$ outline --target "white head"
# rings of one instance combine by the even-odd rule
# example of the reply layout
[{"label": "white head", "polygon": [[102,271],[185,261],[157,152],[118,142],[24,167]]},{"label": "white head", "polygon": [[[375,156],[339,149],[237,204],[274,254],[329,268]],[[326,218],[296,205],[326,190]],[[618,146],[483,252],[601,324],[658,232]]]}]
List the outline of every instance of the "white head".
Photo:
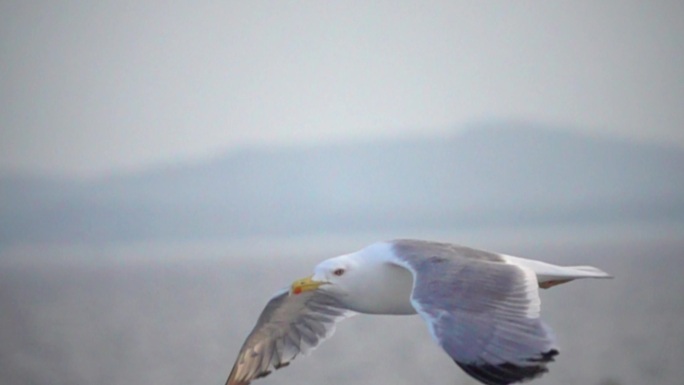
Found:
[{"label": "white head", "polygon": [[323,290],[334,293],[340,298],[348,295],[354,291],[355,284],[358,279],[358,262],[351,257],[354,254],[350,254],[328,259],[320,263],[315,267],[313,275],[293,282],[291,289],[291,293],[296,295],[306,291]]},{"label": "white head", "polygon": [[335,296],[346,306],[350,309],[358,312],[380,314],[411,314],[416,313],[410,303],[410,297],[413,281],[412,275],[408,270],[393,263],[393,252],[389,243],[378,243],[365,248],[357,252],[328,259],[318,264],[315,268],[312,276],[296,281],[292,284],[291,293],[295,295],[305,291],[322,290]]}]

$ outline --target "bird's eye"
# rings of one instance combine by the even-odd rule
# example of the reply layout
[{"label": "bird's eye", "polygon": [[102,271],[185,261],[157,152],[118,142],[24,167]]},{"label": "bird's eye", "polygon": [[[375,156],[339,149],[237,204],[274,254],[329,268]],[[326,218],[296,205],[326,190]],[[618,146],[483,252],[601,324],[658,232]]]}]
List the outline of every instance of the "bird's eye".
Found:
[{"label": "bird's eye", "polygon": [[333,274],[336,276],[342,276],[344,274],[345,270],[340,268],[339,268],[335,270],[334,269]]}]

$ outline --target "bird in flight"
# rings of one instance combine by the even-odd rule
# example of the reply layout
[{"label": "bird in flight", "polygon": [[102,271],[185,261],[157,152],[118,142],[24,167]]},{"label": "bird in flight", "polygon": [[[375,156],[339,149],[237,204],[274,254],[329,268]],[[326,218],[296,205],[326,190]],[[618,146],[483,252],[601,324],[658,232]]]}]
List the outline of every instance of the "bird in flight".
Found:
[{"label": "bird in flight", "polygon": [[325,260],[316,266],[312,276],[294,281],[291,286],[276,293],[269,301],[243,345],[225,385],[245,385],[289,364],[299,354],[305,355],[333,334],[336,322],[356,314],[419,314],[426,323],[433,340],[469,375],[486,385],[504,385],[536,378],[548,371],[547,366],[559,352],[550,329],[540,318],[540,301],[538,288],[547,288],[579,278],[612,278],[608,273],[591,266],[562,266],[445,243],[415,240],[396,240],[376,243],[356,252]]}]

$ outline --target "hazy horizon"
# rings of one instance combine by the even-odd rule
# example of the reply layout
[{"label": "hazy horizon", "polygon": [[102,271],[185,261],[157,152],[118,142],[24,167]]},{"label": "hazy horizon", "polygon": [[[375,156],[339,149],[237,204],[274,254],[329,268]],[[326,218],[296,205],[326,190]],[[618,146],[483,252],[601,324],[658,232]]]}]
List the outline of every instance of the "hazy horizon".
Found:
[{"label": "hazy horizon", "polygon": [[440,132],[419,132],[396,135],[387,132],[374,135],[313,140],[303,140],[295,142],[255,142],[203,152],[200,154],[178,155],[142,162],[133,166],[113,166],[97,170],[93,173],[76,173],[65,170],[53,171],[43,168],[18,167],[4,169],[0,163],[0,177],[35,178],[49,180],[94,181],[114,177],[141,175],[173,167],[189,167],[212,163],[225,157],[252,152],[290,151],[295,150],[309,151],[314,148],[337,148],[349,146],[384,145],[391,143],[422,143],[428,141],[455,140],[493,130],[514,132],[529,131],[546,132],[555,136],[622,145],[658,148],[677,151],[684,149],[684,145],[676,142],[608,134],[600,131],[583,131],[571,126],[556,125],[518,119],[492,119],[469,123],[459,127],[451,127]]}]

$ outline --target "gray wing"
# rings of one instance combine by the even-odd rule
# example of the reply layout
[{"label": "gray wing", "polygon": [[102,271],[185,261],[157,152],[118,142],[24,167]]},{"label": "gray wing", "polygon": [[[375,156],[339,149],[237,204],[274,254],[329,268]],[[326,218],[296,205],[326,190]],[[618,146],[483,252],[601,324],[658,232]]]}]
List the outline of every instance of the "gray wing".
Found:
[{"label": "gray wing", "polygon": [[290,295],[289,290],[283,289],[270,300],[260,315],[256,325],[245,341],[225,385],[247,385],[254,379],[266,376],[274,369],[278,369],[285,366],[299,354],[306,354],[333,334],[336,322],[356,313],[343,308],[335,298],[321,290],[306,292],[296,295]]},{"label": "gray wing", "polygon": [[432,334],[436,341],[466,373],[484,383],[490,385],[508,384],[533,378],[547,372],[546,364],[558,354],[550,329],[539,320],[539,305],[538,284],[534,271],[497,260],[496,254],[488,254],[486,258],[460,257],[456,255],[444,256],[420,255],[419,247],[404,255],[398,252],[399,264],[411,270],[414,276],[412,303],[420,315],[425,319]]}]

